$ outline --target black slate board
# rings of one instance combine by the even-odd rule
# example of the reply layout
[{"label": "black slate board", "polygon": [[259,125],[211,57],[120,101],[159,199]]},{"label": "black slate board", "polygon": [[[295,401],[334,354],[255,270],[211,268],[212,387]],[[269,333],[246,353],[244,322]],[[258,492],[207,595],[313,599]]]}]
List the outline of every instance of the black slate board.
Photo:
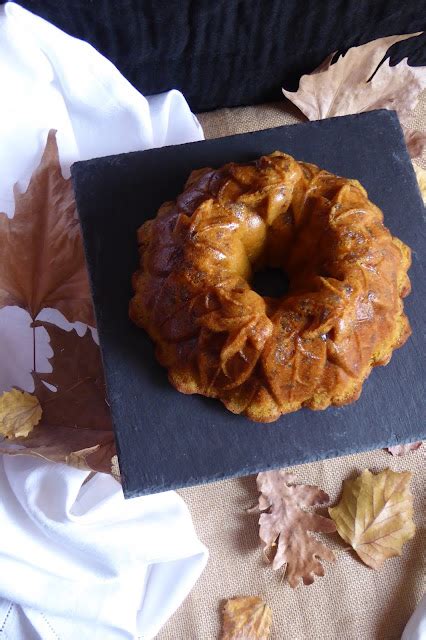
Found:
[{"label": "black slate board", "polygon": [[[73,164],[72,174],[90,274],[108,390],[115,429],[124,494],[129,497],[257,472],[264,469],[295,464],[426,438],[425,403],[425,342],[426,288],[425,260],[426,238],[425,212],[397,117],[393,112],[377,111],[358,115],[278,128],[213,140],[102,158]],[[160,204],[178,195],[191,169],[207,166],[219,166],[228,161],[246,161],[278,149],[290,153],[298,159],[314,163],[335,173],[359,179],[367,189],[370,197],[384,211],[387,227],[413,248],[413,265],[410,271],[413,290],[405,302],[414,334],[402,349],[396,351],[389,366],[375,369],[366,383],[360,400],[351,406],[318,412],[303,410],[283,417],[274,424],[257,424],[227,411],[219,401],[180,394],[168,384],[166,372],[156,363],[151,342],[144,332],[131,324],[126,313],[131,292],[130,278],[137,265],[136,229],[146,219],[154,216]]]}]

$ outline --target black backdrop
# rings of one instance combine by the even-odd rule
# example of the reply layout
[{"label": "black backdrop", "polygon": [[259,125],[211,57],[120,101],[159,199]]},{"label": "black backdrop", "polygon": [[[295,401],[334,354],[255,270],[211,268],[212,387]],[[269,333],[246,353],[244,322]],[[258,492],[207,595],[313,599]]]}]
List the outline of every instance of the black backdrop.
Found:
[{"label": "black backdrop", "polygon": [[[281,85],[294,91],[301,75],[311,71],[332,51],[345,49],[382,36],[420,31],[426,28],[426,0],[21,0],[21,5],[43,17],[70,34],[86,40],[113,62],[136,88],[147,95],[175,88],[182,91],[195,111],[281,99]],[[391,52],[391,62],[395,63],[407,55],[411,65],[426,65],[426,35],[412,41],[395,45]]]}]

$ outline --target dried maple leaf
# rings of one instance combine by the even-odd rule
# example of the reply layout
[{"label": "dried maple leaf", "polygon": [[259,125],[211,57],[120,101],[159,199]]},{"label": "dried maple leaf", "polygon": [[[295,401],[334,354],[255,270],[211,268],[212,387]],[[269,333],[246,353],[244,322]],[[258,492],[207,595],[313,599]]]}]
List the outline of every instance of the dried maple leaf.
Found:
[{"label": "dried maple leaf", "polygon": [[[78,467],[111,473],[112,461],[115,451],[110,414],[106,399],[100,352],[89,331],[81,338],[74,330],[68,332],[52,324],[40,322],[36,326],[43,326],[48,332],[53,353],[51,373],[32,373],[35,384],[35,393],[43,410],[41,423],[26,440],[15,438],[13,442],[25,446],[25,451],[13,450],[6,453],[17,454],[24,453],[40,456],[51,460],[64,462]],[[53,391],[47,387],[45,383],[55,386],[57,390]]]},{"label": "dried maple leaf", "polygon": [[265,546],[264,550],[265,556],[268,560],[271,551],[275,550],[272,566],[274,570],[286,565],[286,573],[289,584],[294,589],[302,578],[304,584],[313,584],[314,575],[324,576],[324,568],[319,559],[334,562],[335,557],[332,551],[309,533],[309,531],[330,533],[336,530],[334,522],[330,519],[311,512],[304,511],[302,507],[309,507],[326,503],[329,499],[328,495],[316,486],[291,484],[296,479],[292,474],[279,470],[259,473],[257,477],[257,485],[261,494],[259,498],[259,508],[262,512],[259,521],[260,528],[259,535]]},{"label": "dried maple leaf", "polygon": [[411,451],[417,450],[422,446],[422,442],[421,442],[408,443],[410,444],[397,445],[392,447],[388,447],[386,450],[394,456],[402,456]]},{"label": "dried maple leaf", "polygon": [[11,391],[4,392],[0,397],[0,434],[8,438],[19,437],[26,437],[39,422],[42,415],[42,410],[39,402],[37,398],[30,394],[13,388]]},{"label": "dried maple leaf", "polygon": [[272,618],[271,608],[258,597],[245,596],[229,599],[225,602],[222,612],[222,629],[221,640],[269,640]]},{"label": "dried maple leaf", "polygon": [[419,33],[390,36],[378,39],[360,46],[349,49],[346,54],[332,64],[333,53],[311,74],[302,76],[297,92],[283,91],[284,95],[289,99],[311,120],[316,120],[334,116],[357,113],[380,108],[395,109],[400,117],[406,117],[415,107],[420,93],[426,85],[426,67],[409,67],[405,59],[391,68],[387,59],[377,70],[377,68],[390,46],[398,42],[421,34]]},{"label": "dried maple leaf", "polygon": [[342,498],[337,506],[328,510],[336,524],[339,535],[350,544],[364,563],[378,570],[386,559],[401,554],[403,544],[414,536],[415,526],[412,519],[413,511],[413,500],[409,487],[409,482],[412,475],[410,472],[395,472],[387,469],[376,475],[366,469],[356,479],[344,481]]},{"label": "dried maple leaf", "polygon": [[0,213],[0,306],[15,305],[26,309],[34,320],[43,307],[57,308],[70,322],[79,320],[94,327],[94,316],[79,224],[75,214],[75,203],[71,181],[63,178],[60,167],[55,132],[51,129],[40,164],[33,174],[26,192],[20,194],[15,187],[15,214],[11,220],[4,213]]}]

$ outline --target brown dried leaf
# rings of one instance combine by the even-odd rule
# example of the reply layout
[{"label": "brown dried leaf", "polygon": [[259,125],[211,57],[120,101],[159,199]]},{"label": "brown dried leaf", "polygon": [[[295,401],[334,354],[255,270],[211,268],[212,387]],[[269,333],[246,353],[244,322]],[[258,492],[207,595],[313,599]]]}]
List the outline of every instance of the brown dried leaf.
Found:
[{"label": "brown dried leaf", "polygon": [[13,389],[3,393],[0,397],[0,435],[10,438],[17,437],[26,437],[39,422],[42,415],[42,410],[39,401],[35,396],[17,389]]},{"label": "brown dried leaf", "polygon": [[316,486],[291,484],[295,479],[293,475],[280,470],[259,473],[257,477],[257,485],[261,494],[259,498],[259,508],[262,512],[259,521],[260,528],[259,533],[261,539],[265,544],[264,552],[267,559],[272,551],[276,550],[272,563],[273,570],[287,565],[286,574],[291,587],[296,587],[302,578],[304,584],[313,584],[314,575],[324,576],[324,568],[319,559],[333,562],[335,558],[333,552],[325,545],[308,533],[309,531],[330,533],[336,530],[334,521],[312,512],[303,511],[303,507],[310,507],[328,502],[329,498],[327,494]]},{"label": "brown dried leaf", "polygon": [[376,475],[366,469],[356,479],[344,481],[342,498],[337,506],[329,509],[329,513],[336,523],[338,534],[351,545],[363,562],[374,569],[379,569],[385,560],[394,556],[401,555],[403,544],[414,536],[415,530],[413,519],[413,499],[408,485],[412,475],[408,472],[397,472],[387,469]]},{"label": "brown dried leaf", "polygon": [[422,446],[422,442],[421,442],[408,443],[410,444],[397,445],[392,447],[388,447],[386,450],[394,456],[402,456],[408,453],[408,452],[418,450]]},{"label": "brown dried leaf", "polygon": [[71,180],[63,178],[60,167],[55,132],[51,129],[40,164],[34,172],[26,191],[20,194],[15,187],[15,216],[10,220],[4,213],[0,213],[0,306],[15,305],[26,309],[34,320],[43,307],[57,308],[71,322],[79,320],[94,327],[95,323],[79,224],[75,214],[75,203]]},{"label": "brown dried leaf", "polygon": [[426,132],[404,128],[404,132],[405,142],[411,158],[421,157],[426,147]]},{"label": "brown dried leaf", "polygon": [[348,50],[344,56],[340,56],[335,63],[331,64],[334,53],[326,59],[319,68],[309,75],[302,76],[297,92],[283,91],[284,95],[289,99],[311,120],[356,113],[383,108],[396,110],[400,118],[405,118],[416,106],[420,92],[426,87],[426,67],[410,67],[405,59],[391,68],[388,59],[376,69],[391,45],[420,34],[421,32],[406,35],[387,36]]},{"label": "brown dried leaf", "polygon": [[222,613],[222,629],[221,640],[269,640],[272,618],[271,608],[258,597],[245,596],[229,599],[225,602]]},{"label": "brown dried leaf", "polygon": [[[116,454],[110,414],[106,399],[100,352],[89,330],[83,337],[79,337],[75,330],[68,332],[49,323],[39,322],[36,326],[43,326],[48,332],[53,353],[52,363],[53,373],[33,373],[36,394],[43,410],[43,416],[40,424],[27,439],[14,438],[13,443],[25,446],[25,451],[5,451],[13,455],[25,453],[40,456],[44,458],[111,474],[112,457]],[[56,386],[57,391],[51,391],[44,383]]]}]

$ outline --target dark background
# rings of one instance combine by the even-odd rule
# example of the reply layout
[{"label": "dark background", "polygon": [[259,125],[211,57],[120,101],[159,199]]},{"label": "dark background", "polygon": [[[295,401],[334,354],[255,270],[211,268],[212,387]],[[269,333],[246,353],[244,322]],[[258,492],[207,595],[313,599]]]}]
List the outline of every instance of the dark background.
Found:
[{"label": "dark background", "polygon": [[[21,0],[19,4],[48,20],[68,33],[87,41],[114,63],[133,85],[143,94],[148,95],[176,88],[182,91],[194,111],[209,110],[218,107],[250,104],[282,99],[281,87],[296,90],[300,76],[313,70],[327,55],[336,50],[342,51],[382,36],[421,31],[426,28],[426,0]],[[391,62],[395,64],[407,55],[410,65],[426,65],[426,36],[422,35],[411,42],[398,44],[391,49]]]}]

